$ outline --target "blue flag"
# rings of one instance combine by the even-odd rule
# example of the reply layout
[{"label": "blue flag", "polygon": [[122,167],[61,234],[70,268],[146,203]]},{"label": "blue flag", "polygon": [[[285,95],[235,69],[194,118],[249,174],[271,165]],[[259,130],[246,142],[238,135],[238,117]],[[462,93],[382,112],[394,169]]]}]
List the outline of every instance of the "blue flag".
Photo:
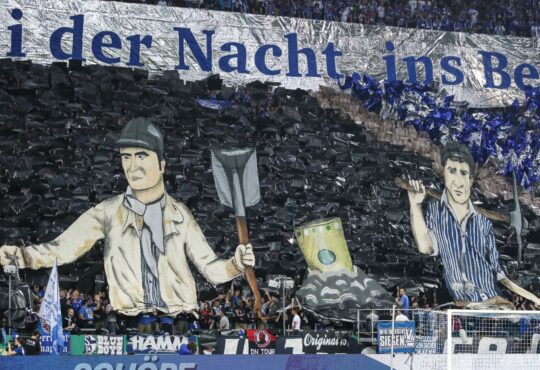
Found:
[{"label": "blue flag", "polygon": [[229,107],[233,105],[230,101],[210,99],[211,100],[203,99],[195,99],[196,102],[202,107],[214,110],[221,110]]},{"label": "blue flag", "polygon": [[62,353],[64,345],[64,338],[62,326],[62,318],[60,301],[59,290],[57,265],[57,261],[55,259],[55,263],[52,269],[43,299],[40,309],[39,314],[40,317],[47,325],[46,331],[50,332],[52,339],[52,344],[53,354],[58,354]]}]

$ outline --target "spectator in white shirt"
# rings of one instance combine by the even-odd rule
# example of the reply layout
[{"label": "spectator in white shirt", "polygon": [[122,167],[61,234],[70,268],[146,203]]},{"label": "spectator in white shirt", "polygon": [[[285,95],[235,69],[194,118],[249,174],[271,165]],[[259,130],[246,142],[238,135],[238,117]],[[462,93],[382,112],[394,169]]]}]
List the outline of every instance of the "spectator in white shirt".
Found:
[{"label": "spectator in white shirt", "polygon": [[347,6],[343,11],[341,15],[341,22],[347,22],[348,20],[351,9],[351,8]]},{"label": "spectator in white shirt", "polygon": [[468,14],[470,18],[470,22],[471,28],[475,26],[478,20],[478,16],[479,14],[478,10],[472,8],[468,10]]},{"label": "spectator in white shirt", "polygon": [[395,319],[396,322],[404,322],[409,321],[409,319],[406,315],[405,316],[401,310],[397,310],[398,314]]},{"label": "spectator in white shirt", "polygon": [[384,22],[385,13],[385,9],[383,5],[382,4],[378,6],[377,11],[378,16],[378,20],[380,24]]},{"label": "spectator in white shirt", "polygon": [[531,36],[533,37],[540,38],[540,23],[536,22],[538,23],[532,25],[531,28]]},{"label": "spectator in white shirt", "polygon": [[292,312],[293,316],[292,324],[293,334],[297,335],[300,334],[301,330],[301,319],[299,315],[298,316],[298,311],[296,308],[292,308]]},{"label": "spectator in white shirt", "polygon": [[220,332],[228,330],[230,330],[230,323],[228,317],[226,316],[224,311],[222,309],[219,314],[220,319],[219,322],[219,330]]},{"label": "spectator in white shirt", "polygon": [[415,0],[409,0],[408,4],[411,11],[411,14],[415,14],[416,13],[417,1]]},{"label": "spectator in white shirt", "polygon": [[371,313],[367,315],[366,319],[367,321],[368,330],[372,331],[370,332],[375,332],[375,329],[377,325],[377,321],[379,320],[379,316],[373,311],[371,311]]}]

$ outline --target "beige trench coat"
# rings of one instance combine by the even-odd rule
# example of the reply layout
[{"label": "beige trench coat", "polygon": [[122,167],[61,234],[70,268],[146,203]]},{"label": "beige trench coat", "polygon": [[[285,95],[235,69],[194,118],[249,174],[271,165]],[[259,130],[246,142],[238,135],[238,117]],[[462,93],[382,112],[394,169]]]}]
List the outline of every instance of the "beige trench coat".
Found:
[{"label": "beige trench coat", "polygon": [[[142,226],[142,218],[123,205],[124,194],[107,199],[85,212],[67,229],[53,241],[21,248],[10,246],[2,246],[2,252],[16,253],[21,267],[35,269],[46,267],[52,267],[56,257],[59,265],[71,263],[89,251],[98,240],[105,239],[104,258],[104,267],[109,287],[109,298],[114,309],[126,315],[134,315],[152,310],[146,308],[143,301],[144,295],[142,282],[140,242],[138,232]],[[214,284],[227,282],[242,273],[232,259],[224,260],[217,258],[191,213],[184,204],[167,195],[163,216],[165,252],[158,260],[161,296],[167,305],[169,314],[174,315],[195,310],[197,304],[196,285],[188,264],[188,258],[208,281]]]}]

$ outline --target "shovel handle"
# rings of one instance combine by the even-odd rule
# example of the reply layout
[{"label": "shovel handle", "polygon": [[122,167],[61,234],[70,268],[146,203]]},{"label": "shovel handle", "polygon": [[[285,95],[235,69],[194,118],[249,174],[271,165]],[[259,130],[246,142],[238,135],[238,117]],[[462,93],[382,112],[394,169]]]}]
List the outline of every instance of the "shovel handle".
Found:
[{"label": "shovel handle", "polygon": [[249,241],[249,236],[247,228],[247,225],[245,217],[236,217],[236,222],[238,235],[240,244],[248,245]]},{"label": "shovel handle", "polygon": [[[492,221],[498,221],[506,223],[511,224],[510,216],[501,213],[496,211],[489,210],[479,207],[475,205],[474,207],[476,211],[482,214]],[[402,179],[396,176],[395,182],[398,186],[405,190],[409,191],[413,191],[415,189],[409,185],[408,181]],[[436,191],[426,187],[426,194],[431,197],[437,199],[441,199],[442,194]]]},{"label": "shovel handle", "polygon": [[[245,266],[245,275],[251,290],[253,294],[255,299],[253,307],[253,316],[257,317],[261,307],[261,297],[253,267],[249,266]],[[244,217],[237,217],[236,220],[237,230],[239,238],[239,243],[246,245],[249,243],[249,238],[246,221]]]},{"label": "shovel handle", "polygon": [[[413,186],[411,186],[407,180],[402,179],[398,177],[395,178],[395,183],[401,188],[408,191],[413,191],[415,190]],[[441,193],[437,192],[427,187],[424,189],[426,190],[426,194],[431,197],[437,199],[441,199]]]}]

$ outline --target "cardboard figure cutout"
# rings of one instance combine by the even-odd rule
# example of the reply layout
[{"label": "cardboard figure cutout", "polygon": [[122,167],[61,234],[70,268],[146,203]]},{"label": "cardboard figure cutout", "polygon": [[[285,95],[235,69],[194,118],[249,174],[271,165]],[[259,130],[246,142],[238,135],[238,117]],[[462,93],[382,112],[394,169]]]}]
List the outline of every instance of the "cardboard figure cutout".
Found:
[{"label": "cardboard figure cutout", "polygon": [[444,172],[445,188],[440,201],[429,203],[424,211],[422,205],[426,195],[426,189],[419,180],[411,180],[408,194],[410,205],[411,225],[414,238],[421,253],[441,257],[444,267],[444,277],[448,290],[458,305],[470,308],[484,308],[488,307],[513,308],[512,304],[497,294],[495,282],[499,281],[512,291],[532,301],[538,306],[540,301],[537,297],[516,285],[507,278],[501,268],[491,221],[475,209],[470,197],[473,180],[474,162],[468,147],[462,144],[451,142],[442,149],[441,160]]},{"label": "cardboard figure cutout", "polygon": [[253,266],[255,261],[251,245],[239,245],[233,258],[226,260],[218,259],[206,241],[202,231],[185,205],[169,196],[165,191],[163,177],[166,163],[163,156],[163,138],[158,129],[146,118],[135,118],[125,125],[116,144],[120,149],[123,170],[129,185],[126,192],[103,201],[85,212],[59,236],[51,242],[23,247],[5,246],[0,247],[0,261],[2,265],[10,263],[9,256],[15,255],[21,268],[35,269],[53,266],[56,257],[59,265],[70,263],[88,252],[98,240],[105,239],[104,266],[109,288],[109,296],[113,308],[126,315],[131,315],[158,310],[171,315],[195,310],[197,306],[196,286],[187,262],[188,258],[208,281],[214,284],[220,284],[231,280],[242,273],[246,266]]}]

